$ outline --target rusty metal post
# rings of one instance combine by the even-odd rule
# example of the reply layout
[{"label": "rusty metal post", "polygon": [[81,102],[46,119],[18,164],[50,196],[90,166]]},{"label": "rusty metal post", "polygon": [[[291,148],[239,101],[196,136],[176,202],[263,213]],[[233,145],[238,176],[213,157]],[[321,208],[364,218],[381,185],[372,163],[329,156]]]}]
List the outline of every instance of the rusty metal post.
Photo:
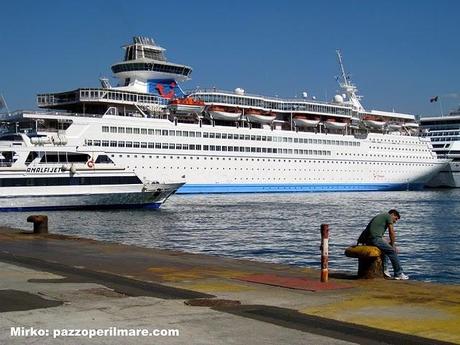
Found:
[{"label": "rusty metal post", "polygon": [[329,229],[329,225],[327,224],[321,224],[321,248],[320,246],[321,252],[321,282],[327,282],[328,280],[328,249]]},{"label": "rusty metal post", "polygon": [[44,234],[48,233],[48,217],[45,215],[32,215],[27,218],[27,222],[32,222],[34,226],[33,227],[33,232],[37,234]]}]

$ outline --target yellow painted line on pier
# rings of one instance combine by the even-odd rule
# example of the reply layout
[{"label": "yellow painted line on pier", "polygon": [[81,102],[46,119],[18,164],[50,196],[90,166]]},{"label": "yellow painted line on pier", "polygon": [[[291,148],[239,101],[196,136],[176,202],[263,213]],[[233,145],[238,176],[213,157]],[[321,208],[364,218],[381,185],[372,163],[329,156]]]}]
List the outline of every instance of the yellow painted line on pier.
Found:
[{"label": "yellow painted line on pier", "polygon": [[186,280],[193,280],[207,278],[212,277],[216,277],[229,279],[237,277],[248,273],[242,271],[223,269],[208,267],[210,268],[205,268],[193,267],[189,268],[177,267],[151,267],[147,269],[147,271],[154,274],[159,277],[164,281],[171,282],[178,282]]},{"label": "yellow painted line on pier", "polygon": [[378,280],[373,282],[358,283],[359,287],[355,293],[344,295],[342,300],[338,299],[331,303],[300,310],[301,312],[382,329],[452,342],[460,344],[460,286],[449,286],[419,283],[415,284],[391,281]]}]

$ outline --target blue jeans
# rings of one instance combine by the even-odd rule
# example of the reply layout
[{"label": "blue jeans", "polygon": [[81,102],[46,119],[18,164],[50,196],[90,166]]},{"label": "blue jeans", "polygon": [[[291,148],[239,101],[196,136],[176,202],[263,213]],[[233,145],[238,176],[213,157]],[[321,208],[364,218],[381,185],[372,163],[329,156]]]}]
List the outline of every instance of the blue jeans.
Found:
[{"label": "blue jeans", "polygon": [[402,273],[403,273],[402,267],[401,267],[398,256],[394,248],[384,240],[381,238],[371,238],[367,241],[369,245],[372,245],[378,247],[383,253],[383,261],[385,268],[387,264],[387,257],[389,258],[391,262],[393,267],[394,275],[396,276]]}]

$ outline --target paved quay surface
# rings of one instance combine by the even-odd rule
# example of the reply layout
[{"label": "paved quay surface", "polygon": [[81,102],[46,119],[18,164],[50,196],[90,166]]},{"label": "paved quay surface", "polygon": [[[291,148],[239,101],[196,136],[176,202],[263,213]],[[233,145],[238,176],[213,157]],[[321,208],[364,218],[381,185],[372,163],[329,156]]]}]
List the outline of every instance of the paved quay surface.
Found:
[{"label": "paved quay surface", "polygon": [[[328,289],[318,287],[319,271],[283,265],[270,264],[122,245],[57,235],[32,235],[5,228],[0,231],[0,344],[351,344],[425,344],[460,343],[460,286],[408,281],[378,280],[364,281],[339,273],[331,274]],[[166,337],[136,336],[57,337],[53,338],[51,333],[63,330],[110,329],[173,329],[179,331],[179,335]],[[42,336],[11,336],[11,327],[48,330],[51,334]],[[256,283],[260,277],[283,284],[293,282],[299,289]]]}]

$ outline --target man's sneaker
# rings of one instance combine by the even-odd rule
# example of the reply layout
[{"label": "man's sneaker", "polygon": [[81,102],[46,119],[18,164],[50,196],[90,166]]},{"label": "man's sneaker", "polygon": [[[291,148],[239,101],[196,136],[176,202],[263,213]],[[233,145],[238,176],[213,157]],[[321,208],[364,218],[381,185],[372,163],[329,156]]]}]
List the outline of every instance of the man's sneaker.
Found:
[{"label": "man's sneaker", "polygon": [[407,274],[401,273],[393,278],[396,280],[408,280],[409,278],[409,276],[405,275]]},{"label": "man's sneaker", "polygon": [[383,273],[385,277],[386,278],[390,278],[392,277],[389,270],[387,269],[386,268],[383,272]]}]

